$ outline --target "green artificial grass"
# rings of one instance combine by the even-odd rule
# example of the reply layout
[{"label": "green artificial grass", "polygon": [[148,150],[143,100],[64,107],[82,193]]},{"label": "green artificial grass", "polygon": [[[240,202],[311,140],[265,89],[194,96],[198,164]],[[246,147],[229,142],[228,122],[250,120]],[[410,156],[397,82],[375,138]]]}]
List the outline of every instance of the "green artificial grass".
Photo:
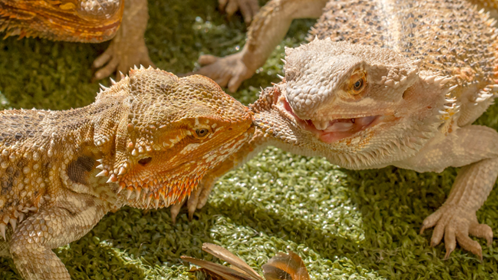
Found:
[{"label": "green artificial grass", "polygon": [[[313,279],[498,279],[498,256],[496,239],[490,249],[482,239],[476,239],[483,247],[484,260],[480,263],[476,257],[458,247],[447,261],[443,261],[444,243],[432,248],[428,245],[433,230],[418,234],[423,219],[441,206],[449,192],[457,170],[449,168],[441,174],[417,172],[390,167],[378,170],[349,171],[330,164],[322,158],[308,158],[289,154],[270,147],[243,167],[228,174],[217,183],[207,205],[189,222],[183,209],[175,226],[171,224],[169,209],[146,211],[128,208],[106,215],[94,229],[80,240],[55,250],[68,269],[73,279],[189,279],[188,266],[178,257],[185,255],[208,259],[213,258],[200,250],[203,242],[217,243],[237,254],[260,272],[260,266],[279,251],[293,250],[302,257]],[[53,42],[45,40],[9,38],[0,42],[0,107],[65,109],[83,106],[93,102],[99,84],[91,82],[92,72],[91,63],[109,44],[88,44]],[[146,37],[151,57],[158,67],[176,73],[185,73],[194,69],[199,54],[225,55],[236,52],[245,42],[245,27],[238,15],[229,21],[216,10],[217,1],[177,0],[149,1],[150,19]],[[282,73],[283,46],[296,46],[302,43],[313,20],[300,20],[294,22],[286,38],[256,75],[245,83],[234,96],[246,104],[255,100],[260,89],[280,80],[275,74]],[[498,192],[494,190],[478,214],[478,220],[498,230]],[[12,260],[0,258],[0,279],[19,279]],[[498,128],[498,106],[493,106],[477,123]]]}]

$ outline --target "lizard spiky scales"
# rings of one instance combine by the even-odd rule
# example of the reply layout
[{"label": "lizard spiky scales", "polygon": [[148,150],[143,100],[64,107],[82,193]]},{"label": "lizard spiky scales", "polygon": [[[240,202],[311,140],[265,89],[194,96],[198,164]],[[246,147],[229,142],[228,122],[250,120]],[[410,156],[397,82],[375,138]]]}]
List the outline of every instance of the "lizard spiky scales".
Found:
[{"label": "lizard spiky scales", "polygon": [[8,241],[10,252],[18,269],[26,279],[70,279],[67,270],[51,249],[72,242],[87,233],[109,210],[116,210],[125,205],[142,208],[162,208],[181,201],[193,191],[204,174],[222,161],[246,142],[252,131],[252,117],[247,108],[223,92],[216,83],[202,76],[193,76],[181,79],[164,71],[152,69],[137,69],[109,88],[105,88],[98,94],[94,103],[85,107],[64,111],[26,110],[8,110],[0,112],[1,137],[0,142],[0,232],[4,239],[7,231],[14,231]]},{"label": "lizard spiky scales", "polygon": [[40,37],[54,40],[58,40],[82,42],[101,42],[110,39],[114,36],[120,25],[123,13],[124,1],[117,0],[109,1],[101,1],[97,0],[87,1],[52,1],[54,2],[44,1],[2,0],[0,3],[0,32],[6,31],[5,36],[13,36],[17,35],[21,38],[26,37]]},{"label": "lizard spiky scales", "polygon": [[95,78],[100,79],[108,76],[116,70],[125,72],[134,65],[154,65],[149,57],[144,38],[148,17],[147,0],[127,0],[125,5],[125,0],[82,0],[70,1],[20,0],[0,0],[0,32],[4,32],[4,37],[12,36],[27,37],[38,37],[50,39],[75,42],[96,43],[113,39],[107,50],[94,61],[93,66],[101,69],[95,73]]},{"label": "lizard spiky scales", "polygon": [[[455,249],[457,240],[462,247],[482,257],[480,245],[469,238],[468,234],[492,240],[493,233],[489,226],[478,223],[475,213],[485,201],[498,175],[498,134],[490,128],[471,125],[491,104],[498,89],[498,50],[496,20],[469,2],[460,0],[431,1],[272,1],[262,11],[269,16],[265,21],[255,21],[247,43],[242,52],[216,61],[199,72],[232,84],[240,83],[241,76],[231,75],[243,68],[216,70],[224,64],[244,66],[244,75],[249,77],[247,70],[264,61],[284,28],[293,18],[307,16],[320,18],[310,33],[311,43],[294,49],[286,49],[285,79],[273,88],[265,89],[253,110],[259,128],[251,142],[258,145],[248,146],[251,151],[266,143],[305,155],[324,156],[334,164],[353,169],[379,168],[391,165],[423,172],[440,172],[450,166],[462,168],[446,203],[423,223],[422,230],[435,226],[431,244],[437,246],[444,234],[447,256]],[[239,163],[245,156],[243,148],[237,154]],[[486,1],[479,1],[484,8],[494,8]]]}]

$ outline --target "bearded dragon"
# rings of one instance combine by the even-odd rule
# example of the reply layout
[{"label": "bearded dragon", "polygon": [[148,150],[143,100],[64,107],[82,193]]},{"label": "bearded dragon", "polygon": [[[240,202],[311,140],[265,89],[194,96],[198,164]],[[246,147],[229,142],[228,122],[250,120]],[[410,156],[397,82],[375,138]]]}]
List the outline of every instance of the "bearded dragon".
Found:
[{"label": "bearded dragon", "polygon": [[74,42],[97,43],[113,39],[106,51],[94,61],[93,66],[100,69],[94,75],[94,79],[101,79],[110,75],[116,70],[124,72],[135,65],[153,65],[148,53],[144,38],[148,17],[147,0],[126,0],[126,5],[124,0],[67,0],[57,1],[35,0],[0,0],[0,32],[5,32],[5,37],[16,35],[20,38],[27,37],[39,37],[48,39]]},{"label": "bearded dragon", "polygon": [[[386,31],[400,30],[400,23],[396,23],[388,17],[384,16],[369,22],[360,21],[371,6],[368,1],[358,6],[353,10],[347,8],[352,1],[340,1],[339,5],[334,5],[338,1],[326,0],[272,0],[267,3],[254,18],[247,34],[246,43],[240,52],[224,57],[216,57],[212,55],[203,55],[199,57],[199,64],[203,67],[193,73],[209,76],[223,87],[228,87],[229,91],[235,92],[243,81],[252,77],[258,68],[262,67],[275,48],[283,39],[294,19],[305,18],[320,18],[311,30],[308,40],[312,40],[317,33],[326,33],[335,40],[345,40],[352,41],[348,35],[362,33],[367,37],[354,37],[355,41],[368,44],[373,31],[380,36]],[[477,5],[478,10],[483,9],[491,13],[493,17],[498,18],[498,2],[494,0],[470,0],[471,4]],[[382,19],[386,21],[382,23],[385,30],[372,30],[379,25],[374,21]],[[337,14],[329,8],[332,4],[335,8],[342,11],[340,20],[336,18]],[[387,9],[383,11],[389,15],[395,16],[396,10]],[[437,29],[427,30],[434,37]],[[383,3],[375,2],[374,6],[382,7]],[[474,30],[468,30],[466,25],[462,31],[472,32]],[[395,38],[384,38],[379,41],[397,39]],[[445,16],[440,10],[437,15]],[[336,35],[336,30],[341,31]]]},{"label": "bearded dragon", "polygon": [[[269,144],[297,153],[310,156],[324,156],[332,163],[350,169],[382,168],[390,165],[422,172],[440,172],[449,167],[462,167],[456,179],[449,197],[442,207],[424,220],[420,233],[431,227],[435,227],[431,240],[431,246],[439,245],[444,235],[447,259],[457,244],[482,258],[482,248],[469,235],[485,238],[490,245],[494,233],[488,225],[478,223],[476,213],[488,196],[498,176],[498,133],[493,129],[472,124],[492,103],[498,89],[498,50],[496,21],[466,1],[441,1],[329,1],[311,34],[316,39],[310,43],[294,49],[286,49],[285,77],[281,83],[265,90],[252,108],[258,128],[252,139],[226,162],[213,170],[213,175],[206,176],[204,187],[197,190],[189,203],[189,212],[203,206],[213,181],[225,171],[240,164]],[[306,11],[305,6],[293,1],[296,9]]]},{"label": "bearded dragon", "polygon": [[246,142],[253,132],[252,117],[247,108],[223,92],[219,86],[210,79],[200,76],[192,76],[180,79],[170,73],[150,68],[133,70],[110,88],[105,88],[98,94],[94,103],[85,107],[65,111],[33,110],[6,110],[0,112],[0,238],[5,239],[17,269],[25,279],[71,279],[67,270],[51,249],[61,246],[80,238],[92,229],[107,212],[116,210],[125,205],[143,209],[163,208],[181,201],[197,188],[198,183],[210,168],[217,165]]}]

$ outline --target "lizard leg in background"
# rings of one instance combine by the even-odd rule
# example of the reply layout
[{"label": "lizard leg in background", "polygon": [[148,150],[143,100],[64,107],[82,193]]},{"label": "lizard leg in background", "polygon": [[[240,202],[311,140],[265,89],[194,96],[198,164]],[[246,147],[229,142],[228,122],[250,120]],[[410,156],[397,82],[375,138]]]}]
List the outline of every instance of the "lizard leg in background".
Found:
[{"label": "lizard leg in background", "polygon": [[223,58],[216,57],[211,55],[204,55],[199,58],[199,63],[204,66],[194,73],[207,76],[213,79],[221,86],[227,86],[231,92],[235,92],[242,82],[252,76],[258,68],[262,66],[275,48],[279,44],[286,34],[293,19],[302,18],[317,18],[322,14],[322,10],[327,1],[323,0],[272,0],[265,5],[255,17],[250,27],[246,44],[240,52]]},{"label": "lizard leg in background", "polygon": [[57,280],[66,279],[70,279],[70,275],[62,262],[51,249],[67,244],[82,237],[94,227],[107,211],[107,208],[103,202],[90,195],[78,194],[65,190],[61,194],[60,199],[50,207],[40,209],[39,212],[29,217],[18,226],[10,241],[10,250],[16,266],[24,279],[52,279]]},{"label": "lizard leg in background", "polygon": [[444,137],[442,141],[438,141],[434,144],[421,150],[417,156],[401,164],[394,164],[400,167],[409,167],[420,172],[429,171],[439,171],[448,166],[463,167],[459,172],[448,198],[440,208],[424,220],[420,233],[422,234],[425,229],[435,226],[431,241],[431,246],[438,246],[444,235],[447,259],[458,243],[465,249],[477,255],[482,259],[482,250],[479,243],[469,238],[469,234],[477,237],[484,238],[491,244],[493,234],[491,228],[487,225],[478,223],[476,213],[486,200],[494,185],[498,174],[498,133],[489,127],[470,125],[459,129],[451,135]]},{"label": "lizard leg in background", "polygon": [[229,18],[239,9],[245,21],[246,25],[250,25],[251,22],[255,17],[259,10],[259,5],[258,0],[218,0],[219,6],[219,11],[225,11]]},{"label": "lizard leg in background", "polygon": [[[148,15],[147,0],[126,0],[121,25],[115,36],[105,52],[94,61],[93,66],[100,69],[95,73],[94,78],[98,80],[107,77],[116,71],[120,71],[126,74],[133,65],[154,66],[149,56],[145,41],[144,35],[147,25]],[[116,75],[116,79],[120,79],[120,75]]]}]

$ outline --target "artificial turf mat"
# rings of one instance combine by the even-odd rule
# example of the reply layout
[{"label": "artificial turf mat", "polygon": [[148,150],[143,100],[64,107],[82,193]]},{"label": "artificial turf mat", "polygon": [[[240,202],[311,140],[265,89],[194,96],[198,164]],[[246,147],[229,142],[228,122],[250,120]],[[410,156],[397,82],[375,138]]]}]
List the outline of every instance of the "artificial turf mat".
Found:
[{"label": "artificial turf mat", "polygon": [[[443,243],[432,249],[429,245],[432,229],[418,236],[423,219],[441,206],[448,194],[456,173],[454,168],[441,173],[418,173],[391,167],[379,170],[351,171],[334,166],[323,159],[295,156],[270,147],[243,167],[226,175],[216,186],[206,206],[189,222],[183,210],[175,227],[171,223],[169,209],[148,212],[129,208],[108,215],[85,237],[55,251],[65,264],[73,279],[189,279],[188,266],[179,259],[181,255],[212,259],[200,250],[203,242],[217,243],[237,254],[259,271],[262,264],[279,251],[294,250],[302,257],[313,279],[498,279],[498,253],[494,251],[498,244],[495,240],[489,249],[483,240],[477,239],[483,247],[484,260],[480,263],[476,257],[458,247],[447,262],[442,260],[445,252]],[[106,49],[107,43],[94,45],[31,39],[9,38],[0,42],[0,90],[9,102],[0,97],[0,105],[18,108],[38,108],[65,109],[83,106],[93,102],[99,84],[90,82],[92,74],[91,62]],[[200,53],[226,55],[234,52],[244,44],[245,28],[240,17],[236,16],[230,22],[216,10],[216,0],[157,0],[149,2],[150,18],[146,38],[151,57],[158,67],[177,73],[190,72],[195,66]],[[275,74],[282,72],[283,47],[301,44],[314,20],[300,20],[294,22],[286,38],[258,74],[246,82],[234,96],[246,104],[256,99],[259,89],[279,80]],[[478,220],[498,230],[498,191],[494,190],[478,214]],[[12,260],[0,259],[0,279],[18,279]],[[494,106],[477,122],[497,128],[498,106]]]}]

